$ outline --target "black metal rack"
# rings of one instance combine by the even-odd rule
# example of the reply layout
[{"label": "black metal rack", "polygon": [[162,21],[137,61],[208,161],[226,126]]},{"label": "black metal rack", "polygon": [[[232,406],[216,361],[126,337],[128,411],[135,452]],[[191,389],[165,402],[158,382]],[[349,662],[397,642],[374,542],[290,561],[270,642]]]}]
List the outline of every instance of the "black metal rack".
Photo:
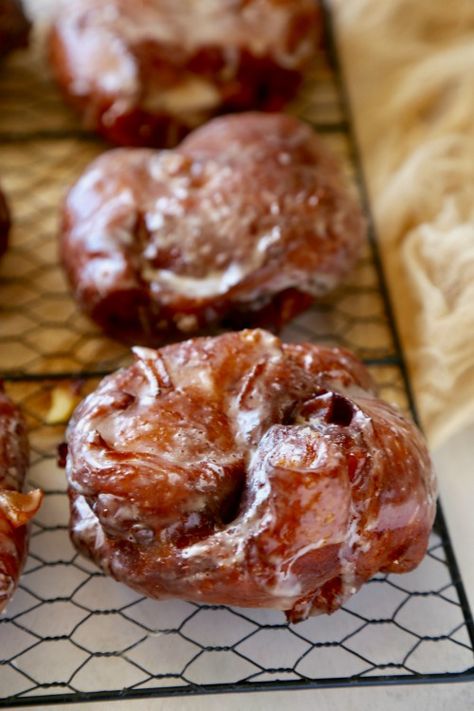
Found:
[{"label": "black metal rack", "polygon": [[[64,477],[54,467],[54,446],[62,437],[62,427],[45,423],[46,402],[57,381],[81,379],[89,385],[122,360],[122,352],[90,368],[79,359],[72,368],[36,367],[34,358],[28,366],[7,368],[4,374],[9,392],[22,405],[30,425],[33,458],[30,480],[46,489],[46,503],[33,527],[30,555],[19,590],[0,626],[3,658],[0,662],[0,707],[68,702],[216,693],[474,680],[474,623],[440,506],[429,551],[419,570],[405,576],[379,575],[331,618],[315,618],[295,626],[284,623],[278,613],[176,602],[152,603],[106,578],[74,551],[67,538],[67,516]],[[326,10],[326,48],[340,101],[340,114],[335,121],[310,120],[325,135],[343,135],[347,140],[355,179],[370,223],[367,263],[374,266],[378,283],[365,291],[349,285],[343,295],[350,297],[376,290],[381,294],[382,312],[359,320],[389,326],[388,347],[361,348],[361,354],[386,395],[399,400],[417,420],[415,404],[387,289],[369,205],[342,74],[336,52],[329,14]],[[73,126],[25,133],[0,130],[0,145],[79,140],[95,145],[96,141]],[[307,321],[299,319],[289,330],[289,337],[325,339],[324,329],[314,333]],[[319,323],[341,303],[337,299],[317,306]],[[23,302],[9,309],[14,317],[27,318],[29,305]],[[77,330],[87,340],[96,336],[81,323]],[[52,328],[48,321],[42,321],[38,330]],[[20,246],[18,254],[26,259],[28,250]],[[7,277],[1,290],[15,284]],[[58,289],[58,302],[69,299]],[[31,274],[46,268],[38,262]]]}]

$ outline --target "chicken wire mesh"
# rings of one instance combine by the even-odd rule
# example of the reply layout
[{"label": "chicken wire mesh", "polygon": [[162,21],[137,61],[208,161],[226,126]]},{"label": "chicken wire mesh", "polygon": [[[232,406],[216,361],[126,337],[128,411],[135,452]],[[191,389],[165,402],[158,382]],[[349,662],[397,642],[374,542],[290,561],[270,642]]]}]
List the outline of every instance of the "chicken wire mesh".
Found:
[{"label": "chicken wire mesh", "polygon": [[[36,140],[0,144],[0,161],[3,184],[10,200],[15,220],[11,248],[0,264],[0,277],[2,284],[0,350],[0,376],[29,373],[58,373],[100,372],[120,366],[128,356],[129,350],[106,337],[77,308],[71,296],[57,256],[57,211],[67,186],[77,178],[90,160],[104,148],[101,144],[83,139]],[[290,340],[311,339],[351,348],[362,358],[386,358],[394,354],[394,345],[384,313],[384,303],[379,289],[376,269],[367,246],[363,257],[343,287],[320,301],[287,328],[283,336]],[[347,136],[336,133],[325,138],[345,162],[351,174]]]},{"label": "chicken wire mesh", "polygon": [[[16,218],[11,249],[0,265],[0,374],[7,379],[7,391],[23,407],[31,432],[32,458],[29,483],[44,488],[47,497],[32,527],[30,553],[20,587],[0,623],[0,705],[44,704],[48,700],[76,700],[312,686],[474,678],[472,621],[443,520],[439,517],[426,559],[416,571],[405,576],[378,575],[336,614],[289,626],[279,612],[200,605],[180,601],[152,602],[106,577],[73,549],[67,534],[68,511],[64,474],[55,464],[56,446],[63,438],[63,425],[46,424],[55,387],[89,390],[98,382],[93,376],[113,369],[128,360],[128,350],[104,336],[79,312],[69,294],[56,254],[57,208],[67,187],[105,146],[81,130],[76,118],[64,107],[45,70],[40,27],[30,53],[13,57],[0,76],[0,174]],[[413,413],[408,381],[391,317],[375,244],[368,243],[359,265],[343,287],[314,306],[285,329],[284,339],[345,345],[367,362],[384,398]],[[319,129],[341,157],[356,190],[360,177],[334,58],[323,52],[293,111]],[[55,3],[44,0],[31,5],[38,14]]]}]

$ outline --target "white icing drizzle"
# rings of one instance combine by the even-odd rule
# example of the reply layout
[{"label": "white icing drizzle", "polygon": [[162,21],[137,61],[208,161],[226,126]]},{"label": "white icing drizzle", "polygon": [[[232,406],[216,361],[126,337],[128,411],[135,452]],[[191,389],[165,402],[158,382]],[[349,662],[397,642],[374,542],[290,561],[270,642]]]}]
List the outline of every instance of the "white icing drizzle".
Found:
[{"label": "white icing drizzle", "polygon": [[209,298],[224,294],[241,281],[246,275],[252,271],[251,265],[244,271],[240,265],[234,263],[222,271],[217,271],[209,273],[204,277],[195,277],[181,276],[170,270],[160,269],[154,269],[147,264],[141,272],[146,281],[152,282],[155,288],[159,285],[165,289],[169,289],[178,294],[192,294],[197,298]]},{"label": "white icing drizzle", "polygon": [[[230,119],[219,119],[212,128],[201,129],[178,150],[157,152],[144,149],[111,151],[98,158],[70,191],[66,206],[68,227],[63,236],[63,254],[81,303],[89,309],[117,293],[142,292],[146,301],[143,332],[169,328],[173,321],[181,331],[189,333],[212,324],[244,304],[257,311],[286,289],[297,289],[313,295],[325,293],[339,282],[359,252],[363,228],[359,209],[345,193],[344,181],[337,168],[326,169],[331,160],[310,130],[288,117],[249,114],[240,117],[240,126],[257,134],[249,144]],[[317,196],[320,190],[335,194],[336,204],[331,209],[323,203],[302,208],[299,201]],[[275,167],[275,155],[285,147],[294,154],[291,166]],[[206,131],[218,141],[212,152],[198,146],[206,139]],[[298,150],[315,152],[309,165],[298,158]],[[336,228],[335,213],[341,214],[342,227]],[[315,229],[316,222],[325,224],[324,230]]]},{"label": "white icing drizzle", "polygon": [[[270,55],[277,64],[288,69],[300,68],[314,53],[314,38],[312,33],[305,33],[297,43],[290,37],[292,17],[301,12],[312,13],[314,8],[312,0],[294,0],[294,3],[283,4],[265,0],[253,0],[242,7],[233,0],[136,0],[132,3],[127,0],[77,0],[73,3],[66,2],[56,22],[68,52],[70,64],[75,67],[73,90],[76,95],[87,95],[95,87],[106,95],[117,94],[124,110],[123,101],[130,104],[138,102],[141,82],[133,48],[142,45],[155,43],[178,51],[185,57],[190,57],[202,47],[222,47],[225,64],[219,75],[230,81],[238,68],[240,52],[245,49],[257,56]],[[176,115],[213,108],[221,99],[212,84],[189,72],[177,86],[149,93],[145,100],[154,107],[165,109]],[[158,77],[153,80],[159,85]]]},{"label": "white icing drizzle", "polygon": [[[233,600],[240,590],[251,590],[251,601],[280,609],[311,609],[312,602],[303,602],[308,594],[316,595],[326,582],[339,577],[343,586],[336,600],[326,602],[331,610],[361,586],[356,567],[361,557],[373,553],[372,534],[423,525],[427,533],[434,514],[432,472],[420,437],[409,423],[372,395],[366,374],[343,352],[311,346],[282,345],[276,337],[261,331],[249,331],[210,339],[198,339],[157,351],[135,348],[137,360],[131,368],[109,377],[79,408],[69,427],[68,477],[71,490],[76,493],[74,535],[114,576],[147,591],[147,574],[156,580],[155,570],[130,570],[114,540],[134,541],[144,555],[151,548],[151,560],[160,561],[161,549],[181,530],[191,539],[173,552],[180,573],[170,582],[170,569],[163,578],[163,596],[175,592],[191,599],[207,599],[201,587],[235,574]],[[241,503],[230,522],[219,521],[215,508],[226,491],[236,493],[235,470],[246,472]],[[350,391],[350,421],[327,418],[336,397],[345,399]],[[336,563],[322,574],[318,570],[318,554],[332,549]],[[319,406],[300,417],[296,411],[286,425],[281,422],[296,405],[315,402]],[[396,478],[385,471],[396,452],[407,446]],[[100,491],[102,470],[116,466],[107,481],[114,494]],[[108,446],[82,446],[99,432]],[[369,488],[380,480],[387,500],[379,506],[379,492]],[[215,516],[214,526],[193,537],[209,516]],[[285,389],[273,387],[285,373]],[[368,486],[368,495],[356,493],[359,486]],[[131,396],[134,402],[124,405],[123,393]],[[384,450],[378,439],[382,425]],[[95,502],[93,511],[84,494]],[[387,550],[377,552],[383,562]],[[350,471],[351,456],[358,459]]]},{"label": "white icing drizzle", "polygon": [[27,496],[14,500],[12,492],[22,492],[28,461],[28,445],[25,433],[25,426],[19,412],[9,401],[0,384],[0,612],[4,609],[16,587],[23,563],[24,549],[27,536],[27,525],[18,526],[18,516],[24,517],[26,522],[39,506],[42,496],[38,490],[31,498]]}]

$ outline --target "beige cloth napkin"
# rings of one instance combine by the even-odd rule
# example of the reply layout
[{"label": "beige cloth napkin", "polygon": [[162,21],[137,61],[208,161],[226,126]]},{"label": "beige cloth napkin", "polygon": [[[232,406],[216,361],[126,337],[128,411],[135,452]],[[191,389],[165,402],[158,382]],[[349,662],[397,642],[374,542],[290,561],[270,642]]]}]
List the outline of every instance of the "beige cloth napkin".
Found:
[{"label": "beige cloth napkin", "polygon": [[474,420],[474,0],[452,0],[445,2],[424,0],[332,0],[336,18],[337,39],[345,71],[367,178],[392,298],[425,430],[433,446],[445,442],[453,433]]}]

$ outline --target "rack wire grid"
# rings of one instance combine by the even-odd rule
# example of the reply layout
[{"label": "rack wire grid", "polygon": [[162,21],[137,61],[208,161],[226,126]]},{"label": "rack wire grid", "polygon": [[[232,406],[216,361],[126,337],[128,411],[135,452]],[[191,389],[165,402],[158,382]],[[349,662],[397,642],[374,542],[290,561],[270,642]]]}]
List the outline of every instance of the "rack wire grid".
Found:
[{"label": "rack wire grid", "polygon": [[[282,613],[175,601],[152,602],[105,576],[73,549],[67,533],[68,509],[64,474],[55,464],[56,445],[62,440],[64,425],[46,424],[54,388],[66,386],[90,392],[100,375],[128,361],[128,351],[105,337],[77,311],[57,264],[55,238],[58,205],[66,186],[73,181],[91,158],[104,149],[103,143],[82,131],[74,116],[65,109],[44,67],[41,33],[42,10],[53,3],[35,1],[39,32],[29,54],[12,57],[0,75],[0,160],[2,181],[16,216],[12,247],[0,266],[0,371],[10,395],[21,405],[29,423],[32,457],[29,484],[43,487],[47,497],[32,527],[29,556],[18,591],[0,622],[0,706],[40,705],[73,701],[300,688],[474,680],[474,627],[444,519],[440,508],[426,559],[416,571],[405,575],[377,575],[335,615],[313,618],[297,625],[285,624]],[[296,320],[283,334],[286,339],[341,344],[353,349],[368,365],[384,396],[417,419],[410,386],[387,292],[375,235],[371,227],[365,254],[345,286]],[[294,108],[298,115],[312,124],[342,157],[369,217],[368,203],[327,11],[326,40],[312,77]]]}]

